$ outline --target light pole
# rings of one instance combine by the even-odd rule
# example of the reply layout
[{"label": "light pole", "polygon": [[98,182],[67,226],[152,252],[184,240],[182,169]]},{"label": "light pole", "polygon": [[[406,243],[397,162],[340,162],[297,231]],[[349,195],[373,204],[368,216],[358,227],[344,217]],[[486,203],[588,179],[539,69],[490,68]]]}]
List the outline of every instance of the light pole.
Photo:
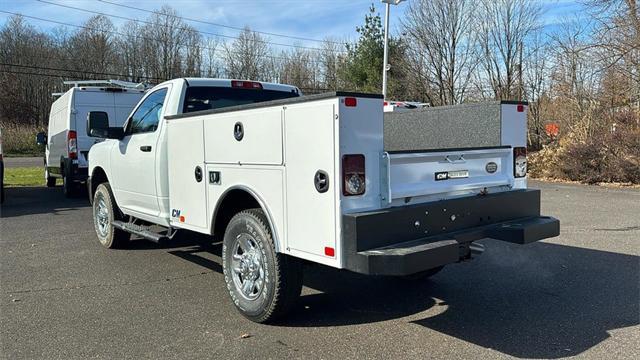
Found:
[{"label": "light pole", "polygon": [[385,15],[384,45],[383,66],[383,76],[382,91],[383,97],[386,101],[387,77],[387,71],[389,70],[388,59],[388,36],[389,28],[390,6],[391,4],[396,5],[405,0],[381,0],[381,2],[385,3],[386,10]]}]

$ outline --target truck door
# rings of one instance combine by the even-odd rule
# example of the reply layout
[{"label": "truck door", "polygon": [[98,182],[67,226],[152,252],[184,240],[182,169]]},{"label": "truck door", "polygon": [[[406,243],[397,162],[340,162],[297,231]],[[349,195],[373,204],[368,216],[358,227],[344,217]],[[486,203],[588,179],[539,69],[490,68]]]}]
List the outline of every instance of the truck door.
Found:
[{"label": "truck door", "polygon": [[168,88],[161,88],[146,96],[138,106],[126,124],[125,136],[112,151],[111,165],[114,175],[113,189],[117,200],[121,208],[156,217],[159,213],[159,206],[156,189],[156,149],[158,144],[160,120],[163,115],[164,103],[168,93]]}]

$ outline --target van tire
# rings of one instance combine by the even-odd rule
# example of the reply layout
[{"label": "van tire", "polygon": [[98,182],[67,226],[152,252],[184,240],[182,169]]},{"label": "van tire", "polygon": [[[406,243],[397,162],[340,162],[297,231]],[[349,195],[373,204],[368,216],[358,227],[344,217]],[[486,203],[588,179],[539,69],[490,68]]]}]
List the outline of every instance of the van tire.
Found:
[{"label": "van tire", "polygon": [[113,221],[123,221],[125,217],[118,208],[111,189],[109,183],[101,183],[97,188],[94,194],[93,205],[93,213],[94,227],[99,241],[105,248],[122,248],[127,245],[131,234],[122,230],[114,228]]},{"label": "van tire", "polygon": [[56,185],[56,178],[54,177],[47,176],[46,179],[46,186],[49,187],[55,187]]},{"label": "van tire", "polygon": [[44,161],[44,168],[45,172],[46,186],[49,187],[55,187],[56,185],[56,178],[51,176],[48,169],[47,164],[45,159]]},{"label": "van tire", "polygon": [[276,252],[272,231],[264,213],[260,208],[241,211],[230,220],[224,235],[222,254],[224,279],[231,298],[238,311],[249,320],[259,323],[271,322],[286,314],[293,307],[301,292],[302,286],[302,264],[298,259]]},{"label": "van tire", "polygon": [[63,184],[62,184],[64,196],[68,198],[72,198],[76,196],[77,192],[77,186],[73,181],[69,181],[67,176],[63,176]]}]

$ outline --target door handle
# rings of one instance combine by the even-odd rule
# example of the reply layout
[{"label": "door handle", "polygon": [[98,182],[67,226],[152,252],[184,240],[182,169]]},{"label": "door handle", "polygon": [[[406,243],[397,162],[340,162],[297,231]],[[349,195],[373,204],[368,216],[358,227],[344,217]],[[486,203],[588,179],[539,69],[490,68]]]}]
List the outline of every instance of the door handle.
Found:
[{"label": "door handle", "polygon": [[150,152],[152,148],[150,145],[145,145],[147,146],[140,146],[140,150],[144,152]]},{"label": "door handle", "polygon": [[327,172],[320,170],[318,170],[314,176],[314,183],[316,190],[320,193],[326,193],[329,188],[329,177]]}]

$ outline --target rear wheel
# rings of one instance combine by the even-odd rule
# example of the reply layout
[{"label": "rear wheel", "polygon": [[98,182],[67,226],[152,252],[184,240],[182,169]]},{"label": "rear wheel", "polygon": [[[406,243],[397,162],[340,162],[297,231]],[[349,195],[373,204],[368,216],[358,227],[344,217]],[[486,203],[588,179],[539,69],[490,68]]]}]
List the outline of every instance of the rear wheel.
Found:
[{"label": "rear wheel", "polygon": [[94,226],[98,239],[102,245],[108,248],[122,248],[127,244],[130,237],[130,233],[113,227],[113,221],[118,220],[123,221],[124,217],[121,213],[116,204],[112,192],[108,183],[103,183],[98,186],[94,195],[93,204],[93,210]]},{"label": "rear wheel", "polygon": [[302,268],[299,260],[276,252],[272,233],[265,215],[261,209],[249,209],[236,214],[229,223],[225,232],[222,251],[224,278],[230,295],[236,307],[242,315],[253,321],[261,323],[272,321],[285,314],[295,303],[300,294],[302,286]]},{"label": "rear wheel", "polygon": [[63,192],[65,196],[69,198],[74,197],[77,193],[77,184],[71,180],[66,176],[63,175]]}]

